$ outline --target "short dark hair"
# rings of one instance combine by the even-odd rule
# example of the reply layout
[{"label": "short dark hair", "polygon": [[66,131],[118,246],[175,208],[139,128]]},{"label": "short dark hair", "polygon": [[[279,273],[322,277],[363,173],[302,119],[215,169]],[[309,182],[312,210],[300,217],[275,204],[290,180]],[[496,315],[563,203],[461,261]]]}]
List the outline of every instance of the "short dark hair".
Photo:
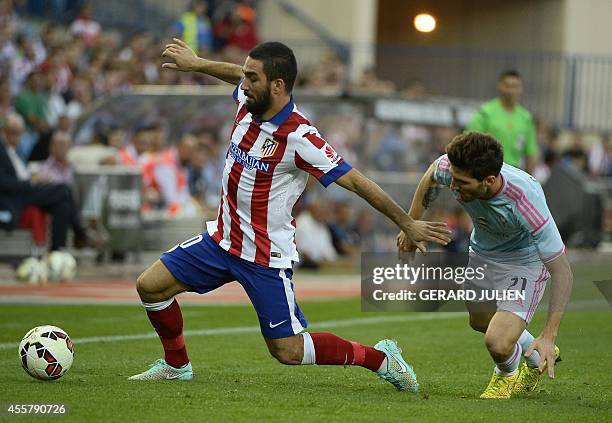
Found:
[{"label": "short dark hair", "polygon": [[496,176],[499,174],[503,163],[503,147],[496,139],[489,135],[484,133],[472,131],[458,135],[447,145],[446,150],[450,163],[454,166],[466,172],[472,177],[480,181],[491,175]]},{"label": "short dark hair", "polygon": [[264,72],[268,81],[270,81],[281,78],[284,81],[287,93],[291,93],[297,76],[297,62],[293,52],[289,47],[282,43],[278,42],[265,42],[252,49],[249,53],[249,57],[261,61],[263,64]]},{"label": "short dark hair", "polygon": [[520,73],[517,70],[513,69],[508,69],[504,71],[499,75],[499,79],[500,81],[507,77],[514,77],[520,79],[522,79],[522,77]]}]

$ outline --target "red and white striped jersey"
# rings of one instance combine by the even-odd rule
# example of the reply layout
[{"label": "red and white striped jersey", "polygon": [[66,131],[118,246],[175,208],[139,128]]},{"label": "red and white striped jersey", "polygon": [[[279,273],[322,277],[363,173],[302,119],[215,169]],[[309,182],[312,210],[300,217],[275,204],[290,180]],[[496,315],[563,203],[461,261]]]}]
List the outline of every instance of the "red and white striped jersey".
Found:
[{"label": "red and white striped jersey", "polygon": [[292,212],[306,185],[309,173],[317,178],[323,186],[327,186],[349,171],[351,167],[320,135],[316,128],[298,111],[292,99],[277,115],[267,121],[259,120],[246,110],[245,97],[240,83],[234,91],[233,97],[238,106],[222,178],[221,198],[217,220],[207,222],[207,231],[221,248],[243,259],[273,268],[289,268],[299,260],[295,242],[295,219]]}]

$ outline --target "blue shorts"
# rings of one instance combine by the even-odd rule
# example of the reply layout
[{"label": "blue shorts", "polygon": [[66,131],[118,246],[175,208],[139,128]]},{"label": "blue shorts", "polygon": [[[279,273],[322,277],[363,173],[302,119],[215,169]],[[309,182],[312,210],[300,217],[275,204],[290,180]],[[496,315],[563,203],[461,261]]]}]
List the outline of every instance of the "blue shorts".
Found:
[{"label": "blue shorts", "polygon": [[246,291],[258,315],[262,334],[268,338],[280,338],[292,336],[303,331],[308,324],[295,299],[292,279],[293,273],[292,269],[282,269],[266,267],[237,257],[224,250],[213,241],[207,232],[203,233],[183,242],[171,250],[161,255],[160,259],[176,279],[191,287],[193,291],[203,294],[211,291],[229,282],[238,281]]}]

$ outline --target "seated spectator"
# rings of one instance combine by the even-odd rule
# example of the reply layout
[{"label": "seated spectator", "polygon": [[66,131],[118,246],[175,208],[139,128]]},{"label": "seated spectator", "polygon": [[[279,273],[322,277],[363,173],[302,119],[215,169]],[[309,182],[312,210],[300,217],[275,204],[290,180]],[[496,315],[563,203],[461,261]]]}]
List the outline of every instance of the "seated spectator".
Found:
[{"label": "seated spectator", "polygon": [[470,215],[462,208],[456,208],[451,215],[439,209],[434,210],[429,218],[433,221],[447,221],[449,229],[452,229],[452,239],[444,248],[447,252],[467,253],[468,251],[471,233],[473,228],[473,224]]},{"label": "seated spectator", "polygon": [[591,174],[597,176],[612,176],[612,137],[609,135],[605,135],[591,146],[588,159],[589,169]]},{"label": "seated spectator", "polygon": [[141,166],[147,159],[147,153],[149,149],[151,140],[151,125],[140,125],[135,131],[132,138],[132,142],[128,145],[122,148],[119,152],[119,163],[126,166]]},{"label": "seated spectator", "polygon": [[73,99],[67,103],[65,113],[73,120],[77,120],[88,106],[89,107],[93,99],[93,93],[91,85],[89,81],[83,78],[74,78],[70,87],[70,93]]},{"label": "seated spectator", "polygon": [[317,269],[326,262],[334,261],[338,258],[338,254],[333,244],[331,232],[328,227],[328,212],[326,206],[322,200],[312,199],[309,203],[306,210],[297,217],[295,238],[300,252],[300,267]]},{"label": "seated spectator", "polygon": [[22,209],[29,206],[37,207],[52,215],[52,233],[51,250],[57,250],[66,247],[67,233],[70,226],[74,231],[76,247],[92,246],[92,242],[88,239],[80,222],[80,217],[74,202],[70,188],[64,184],[41,183],[39,179],[31,176],[24,162],[16,153],[25,126],[22,118],[16,114],[10,114],[0,135],[0,209],[7,211],[11,214],[11,220],[3,223],[6,228],[12,229],[19,221]]},{"label": "seated spectator", "polygon": [[105,128],[97,127],[89,144],[74,146],[68,151],[68,160],[72,163],[79,169],[91,168],[101,165],[113,165],[118,163],[117,155],[123,142],[124,131],[119,128]]},{"label": "seated spectator", "polygon": [[359,237],[360,246],[362,251],[376,251],[377,249],[375,233],[376,232],[375,221],[375,216],[372,210],[368,208],[363,208],[358,211],[353,228],[353,232],[357,234]]},{"label": "seated spectator", "polygon": [[216,168],[214,162],[217,158],[209,146],[199,142],[194,151],[187,171],[189,191],[191,195],[198,204],[202,211],[206,215],[215,216],[218,208],[219,183],[218,182],[220,173],[218,168]]},{"label": "seated spectator", "polygon": [[333,246],[340,255],[351,255],[359,251],[359,236],[354,230],[352,226],[352,218],[353,210],[350,203],[346,201],[341,201],[336,204],[335,207],[334,219],[328,225],[332,238]]},{"label": "seated spectator", "polygon": [[158,207],[165,209],[172,217],[179,214],[191,216],[195,215],[195,208],[189,190],[187,173],[187,169],[191,162],[192,156],[197,144],[197,140],[192,134],[187,134],[182,137],[177,146],[173,146],[164,150],[157,155],[151,158],[152,162],[145,164],[143,172],[143,178],[151,182],[148,188],[155,191],[158,196]]},{"label": "seated spectator", "polygon": [[37,43],[32,39],[20,33],[16,38],[16,44],[17,50],[13,52],[13,57],[10,59],[11,63],[11,75],[13,92],[16,93],[20,88],[29,74],[36,70],[39,65],[44,61],[46,54],[44,47],[39,43]]},{"label": "seated spectator", "polygon": [[207,152],[207,157],[206,162],[203,166],[201,171],[203,182],[206,187],[205,197],[203,198],[205,206],[210,209],[211,208],[217,209],[219,202],[219,193],[221,189],[222,179],[218,176],[222,174],[225,163],[225,151],[221,146],[218,135],[212,132],[204,131],[198,135],[198,144],[202,146]]},{"label": "seated spectator", "polygon": [[61,184],[65,184],[71,187],[74,185],[74,168],[68,159],[68,154],[71,144],[71,139],[68,133],[59,131],[54,133],[51,139],[50,150],[50,156],[41,165],[37,173],[37,179],[48,183]]},{"label": "seated spectator", "polygon": [[572,135],[571,145],[563,152],[562,157],[565,163],[580,172],[586,173],[588,170],[588,158],[584,144],[584,140],[581,134],[577,133]]},{"label": "seated spectator", "polygon": [[26,79],[25,84],[18,96],[15,99],[15,110],[22,116],[26,123],[28,131],[22,143],[20,143],[19,152],[20,156],[24,159],[28,158],[34,146],[38,141],[40,136],[43,136],[49,132],[50,128],[46,119],[48,98],[44,91],[42,75],[37,71],[33,71]]}]

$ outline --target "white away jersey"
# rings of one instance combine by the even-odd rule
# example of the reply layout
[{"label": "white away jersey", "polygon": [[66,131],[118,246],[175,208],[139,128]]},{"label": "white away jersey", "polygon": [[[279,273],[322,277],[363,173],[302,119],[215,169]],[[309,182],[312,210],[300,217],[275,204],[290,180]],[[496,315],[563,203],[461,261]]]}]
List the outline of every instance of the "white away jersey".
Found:
[{"label": "white away jersey", "polygon": [[[564,252],[564,245],[556,225],[547,206],[544,193],[539,183],[530,175],[520,169],[504,163],[501,170],[502,186],[492,199],[484,200],[475,200],[463,203],[457,195],[458,200],[472,218],[474,229],[471,235],[470,246],[476,253],[501,260],[530,262],[539,257],[544,263],[554,260]],[[435,163],[434,181],[450,188],[452,178],[449,169],[450,163],[447,155],[442,155]]]},{"label": "white away jersey", "polygon": [[295,219],[292,214],[293,208],[305,188],[309,173],[317,178],[323,186],[327,186],[349,171],[351,167],[320,135],[315,127],[298,111],[292,100],[276,115],[268,121],[259,120],[246,110],[245,96],[241,88],[242,80],[232,94],[238,106],[222,178],[221,198],[217,220],[207,222],[207,231],[221,248],[243,259],[273,268],[291,268],[293,262],[299,261],[295,240]]}]

